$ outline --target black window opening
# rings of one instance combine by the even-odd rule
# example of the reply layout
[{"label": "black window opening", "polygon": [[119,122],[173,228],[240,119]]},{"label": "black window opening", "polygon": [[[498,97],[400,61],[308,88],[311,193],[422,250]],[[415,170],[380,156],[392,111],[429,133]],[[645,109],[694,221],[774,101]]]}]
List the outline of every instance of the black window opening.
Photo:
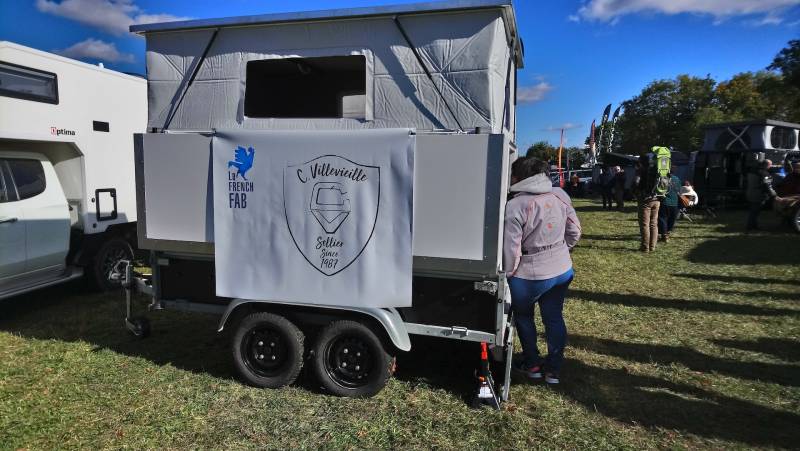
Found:
[{"label": "black window opening", "polygon": [[46,187],[46,181],[43,167],[40,161],[28,159],[9,159],[7,162],[7,168],[10,172],[13,183],[16,187],[17,199],[20,200],[31,198],[44,192]]},{"label": "black window opening", "polygon": [[58,95],[57,80],[56,74],[13,64],[12,63],[0,62],[0,95],[15,98],[40,102],[55,104],[59,103]]},{"label": "black window opening", "polygon": [[349,118],[364,119],[366,115],[366,58],[362,55],[302,58],[288,58],[251,61],[247,63],[244,110],[245,116],[252,118]]},{"label": "black window opening", "polygon": [[93,121],[93,129],[94,131],[105,132],[109,132],[110,128],[108,122],[98,121]]},{"label": "black window opening", "polygon": [[797,138],[794,129],[783,127],[773,127],[770,134],[770,144],[773,149],[794,149],[797,143]]}]

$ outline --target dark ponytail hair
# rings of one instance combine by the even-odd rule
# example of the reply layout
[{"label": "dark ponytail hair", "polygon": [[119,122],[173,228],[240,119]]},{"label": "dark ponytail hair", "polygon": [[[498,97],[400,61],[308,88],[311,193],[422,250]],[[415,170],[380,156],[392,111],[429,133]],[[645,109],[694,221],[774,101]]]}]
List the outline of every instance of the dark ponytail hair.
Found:
[{"label": "dark ponytail hair", "polygon": [[549,177],[549,163],[534,157],[521,157],[512,164],[512,175],[516,180],[520,181],[539,174],[543,174]]}]

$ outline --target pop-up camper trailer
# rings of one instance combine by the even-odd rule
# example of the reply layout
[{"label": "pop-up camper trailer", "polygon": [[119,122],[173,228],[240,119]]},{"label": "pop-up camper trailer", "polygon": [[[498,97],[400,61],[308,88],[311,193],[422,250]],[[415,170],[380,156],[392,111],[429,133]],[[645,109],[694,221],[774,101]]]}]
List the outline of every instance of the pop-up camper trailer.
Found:
[{"label": "pop-up camper trailer", "polygon": [[[510,0],[462,0],[440,2],[139,25],[130,28],[147,39],[149,132],[135,137],[140,247],[152,250],[153,278],[128,276],[127,283],[153,295],[152,307],[211,311],[222,315],[219,329],[234,327],[233,360],[243,378],[258,386],[277,387],[293,382],[303,364],[304,345],[311,356],[306,364],[328,391],[345,396],[372,395],[382,388],[390,375],[395,351],[411,351],[410,334],[480,342],[507,363],[502,393],[506,397],[513,329],[509,320],[509,296],[502,270],[502,226],[511,162],[514,158],[516,72],[522,65],[522,49]],[[128,326],[136,335],[147,333],[144,318],[129,318]],[[303,344],[304,333],[316,338]]]},{"label": "pop-up camper trailer", "polygon": [[778,170],[788,161],[800,161],[800,147],[798,147],[798,135],[800,124],[772,120],[768,119],[712,124],[705,127],[705,136],[703,148],[696,154],[694,167],[693,182],[701,198],[711,202],[722,202],[743,200],[748,172],[753,171],[759,161],[766,159],[770,159]]}]

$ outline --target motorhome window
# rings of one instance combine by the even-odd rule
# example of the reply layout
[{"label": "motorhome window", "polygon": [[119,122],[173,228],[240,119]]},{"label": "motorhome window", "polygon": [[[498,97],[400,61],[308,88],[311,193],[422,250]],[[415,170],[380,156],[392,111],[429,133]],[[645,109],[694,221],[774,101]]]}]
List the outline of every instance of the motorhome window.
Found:
[{"label": "motorhome window", "polygon": [[110,130],[108,122],[98,121],[93,121],[93,129],[94,131],[107,132]]},{"label": "motorhome window", "polygon": [[55,74],[0,61],[0,95],[10,97],[34,101],[54,104],[58,104],[57,76]]},{"label": "motorhome window", "polygon": [[246,83],[244,109],[245,116],[252,118],[365,118],[366,106],[366,61],[363,55],[302,58],[286,58],[248,61],[246,68]]},{"label": "motorhome window", "polygon": [[8,164],[14,184],[15,184],[19,200],[28,199],[44,192],[46,185],[44,170],[40,161],[28,159],[9,159]]},{"label": "motorhome window", "polygon": [[796,146],[797,142],[795,130],[787,127],[773,127],[773,128],[770,134],[770,141],[772,149],[792,149]]}]

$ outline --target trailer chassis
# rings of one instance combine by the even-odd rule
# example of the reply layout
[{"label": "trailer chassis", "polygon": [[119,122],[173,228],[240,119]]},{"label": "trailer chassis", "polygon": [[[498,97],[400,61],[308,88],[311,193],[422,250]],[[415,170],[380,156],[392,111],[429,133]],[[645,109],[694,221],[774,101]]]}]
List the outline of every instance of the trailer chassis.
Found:
[{"label": "trailer chassis", "polygon": [[[486,405],[498,409],[509,397],[515,329],[510,308],[510,294],[504,277],[499,277],[497,282],[489,281],[475,282],[474,289],[496,295],[495,322],[495,333],[454,326],[449,327],[405,321],[395,309],[373,309],[352,307],[325,306],[294,303],[280,303],[269,301],[234,299],[227,305],[218,305],[179,299],[163,299],[160,294],[158,253],[153,252],[153,274],[145,274],[135,271],[131,261],[120,261],[111,275],[112,280],[119,280],[125,292],[125,328],[136,338],[145,339],[150,333],[149,319],[134,312],[134,295],[141,294],[151,298],[147,311],[169,310],[217,314],[221,316],[217,331],[221,333],[241,309],[259,311],[278,306],[280,312],[298,312],[304,309],[314,309],[321,317],[344,318],[362,321],[365,316],[373,320],[372,324],[378,324],[395,349],[403,351],[411,351],[410,335],[426,336],[480,343],[481,359],[476,372],[477,386],[472,405],[476,407]],[[501,375],[499,381],[495,382],[489,363],[489,353]],[[283,385],[260,384],[243,375],[248,382],[265,387],[276,388]],[[351,392],[344,390],[333,393],[349,397]],[[357,390],[355,396],[363,396]],[[392,373],[394,368],[392,359]]]}]

